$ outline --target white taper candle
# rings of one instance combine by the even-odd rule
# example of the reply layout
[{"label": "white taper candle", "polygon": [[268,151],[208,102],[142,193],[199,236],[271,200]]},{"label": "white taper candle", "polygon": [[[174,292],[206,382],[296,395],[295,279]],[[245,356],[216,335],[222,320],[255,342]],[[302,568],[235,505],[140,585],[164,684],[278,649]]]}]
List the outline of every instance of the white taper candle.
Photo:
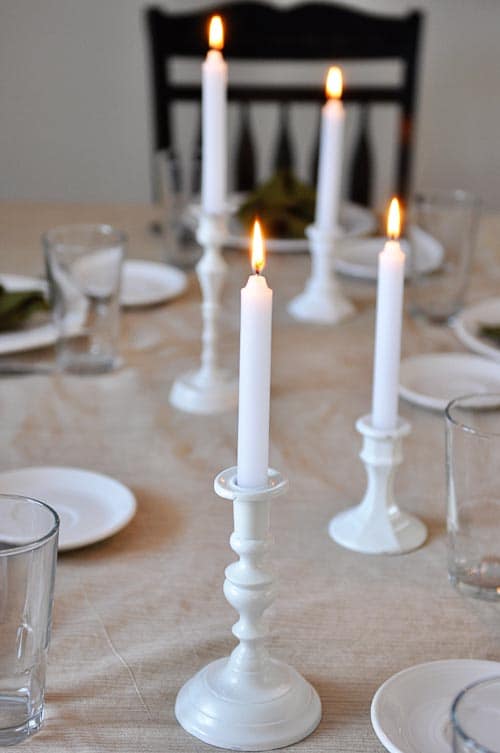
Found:
[{"label": "white taper candle", "polygon": [[239,487],[264,487],[267,483],[268,470],[271,359],[272,291],[268,286],[265,277],[260,273],[264,265],[264,252],[260,226],[257,221],[254,226],[252,264],[257,273],[250,276],[246,285],[241,292],[240,361],[239,386],[237,479]]},{"label": "white taper candle", "polygon": [[220,214],[225,211],[226,203],[227,157],[227,67],[221,51],[223,46],[223,28],[220,16],[213,16],[210,24],[209,39],[210,49],[202,66],[202,210],[210,214]]},{"label": "white taper candle", "polygon": [[390,238],[379,255],[378,264],[377,305],[376,315],[372,415],[373,426],[378,429],[391,431],[396,428],[398,415],[399,374],[403,304],[405,255],[398,240],[400,229],[400,214],[397,199],[393,199],[390,206],[388,220],[388,234]]},{"label": "white taper candle", "polygon": [[339,213],[344,124],[345,120],[344,108],[340,99],[342,92],[342,73],[338,67],[329,68],[326,84],[326,92],[328,99],[322,110],[317,190],[315,220],[315,225],[322,230],[334,233],[337,229],[339,221]]}]

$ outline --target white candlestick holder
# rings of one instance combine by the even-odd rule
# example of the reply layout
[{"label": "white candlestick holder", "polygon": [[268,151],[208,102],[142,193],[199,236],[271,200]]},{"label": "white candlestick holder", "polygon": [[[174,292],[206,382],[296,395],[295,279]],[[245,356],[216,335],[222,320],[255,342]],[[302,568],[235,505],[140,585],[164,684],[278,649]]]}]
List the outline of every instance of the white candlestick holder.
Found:
[{"label": "white candlestick holder", "polygon": [[214,746],[236,750],[259,751],[287,746],[304,738],[315,729],[321,719],[321,702],[315,689],[291,666],[271,658],[265,646],[267,631],[263,623],[263,613],[274,600],[275,590],[272,576],[263,566],[272,542],[270,531],[270,500],[285,491],[287,483],[277,471],[269,469],[267,488],[250,489],[237,487],[235,467],[218,474],[215,480],[215,490],[221,497],[233,500],[234,530],[230,539],[231,547],[241,558],[227,567],[225,572],[224,593],[228,601],[240,615],[232,630],[239,643],[229,657],[219,659],[207,665],[184,685],[177,696],[175,713],[179,722],[190,734]]},{"label": "white candlestick holder", "polygon": [[204,250],[196,270],[202,293],[202,315],[203,321],[201,367],[195,371],[190,371],[177,378],[172,387],[170,394],[170,402],[176,407],[187,412],[203,414],[213,414],[233,409],[237,405],[238,389],[236,376],[219,367],[217,350],[220,304],[221,295],[227,272],[227,266],[220,251],[226,232],[226,215],[201,214],[196,238]]},{"label": "white candlestick holder", "polygon": [[349,317],[355,313],[355,307],[342,291],[333,269],[335,254],[335,245],[341,231],[331,232],[326,232],[315,225],[311,225],[306,228],[306,234],[310,241],[311,265],[311,274],[306,284],[304,291],[291,301],[288,306],[289,313],[298,320],[327,324],[335,324]]},{"label": "white candlestick holder", "polygon": [[360,457],[365,465],[368,478],[367,490],[363,499],[359,505],[338,514],[330,521],[329,532],[332,539],[342,546],[360,552],[374,554],[400,554],[414,550],[423,544],[427,537],[427,527],[418,519],[401,510],[396,503],[393,490],[393,485],[396,467],[402,463],[402,438],[410,433],[411,425],[399,417],[396,429],[392,431],[380,430],[373,427],[371,416],[367,415],[357,420],[356,428],[364,437],[363,446]]}]

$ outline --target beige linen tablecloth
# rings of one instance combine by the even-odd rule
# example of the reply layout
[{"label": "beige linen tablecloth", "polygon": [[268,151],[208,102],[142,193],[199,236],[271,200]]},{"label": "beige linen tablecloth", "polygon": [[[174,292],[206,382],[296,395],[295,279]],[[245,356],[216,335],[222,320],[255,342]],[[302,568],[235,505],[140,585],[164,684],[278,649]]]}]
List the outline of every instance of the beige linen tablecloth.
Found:
[{"label": "beige linen tablecloth", "polygon": [[[232,529],[232,506],[213,494],[213,477],[236,461],[236,414],[201,418],[176,411],[167,401],[173,378],[197,362],[200,348],[199,290],[193,274],[185,296],[157,308],[124,313],[122,343],[125,366],[112,375],[84,378],[66,376],[1,378],[0,383],[1,470],[37,464],[77,466],[106,473],[128,485],[138,497],[138,513],[129,526],[111,539],[59,557],[47,696],[47,719],[44,729],[23,747],[37,753],[166,753],[210,750],[178,727],[173,714],[175,695],[183,683],[204,664],[231,651],[235,643],[230,631],[236,616],[222,594],[223,568],[235,558],[227,542]],[[359,310],[354,319],[333,328],[294,323],[285,312],[288,300],[302,288],[309,267],[306,255],[270,255],[266,275],[275,292],[271,424],[271,463],[290,479],[290,491],[273,505],[274,563],[280,594],[269,612],[272,654],[291,663],[315,685],[323,702],[323,720],[315,733],[294,748],[303,752],[374,753],[383,750],[372,731],[369,715],[373,692],[393,673],[420,662],[446,658],[500,659],[500,607],[463,598],[447,582],[446,565],[443,419],[402,401],[401,414],[412,422],[413,431],[404,444],[405,461],[397,476],[397,493],[402,506],[420,515],[429,526],[430,538],[421,550],[399,557],[359,555],[336,546],[326,533],[332,514],[360,500],[365,487],[364,469],[358,457],[361,441],[354,428],[356,418],[370,410],[375,288],[370,283],[345,283]],[[149,207],[0,204],[1,271],[38,274],[43,268],[38,235],[54,223],[103,220],[123,228],[130,236],[129,257],[162,258],[161,244],[146,228],[155,211]],[[225,291],[221,350],[224,363],[237,369],[239,291],[249,271],[244,253],[227,251],[229,273]],[[470,300],[499,292],[500,218],[488,217],[483,224]],[[462,349],[450,331],[405,319],[403,354]]]}]

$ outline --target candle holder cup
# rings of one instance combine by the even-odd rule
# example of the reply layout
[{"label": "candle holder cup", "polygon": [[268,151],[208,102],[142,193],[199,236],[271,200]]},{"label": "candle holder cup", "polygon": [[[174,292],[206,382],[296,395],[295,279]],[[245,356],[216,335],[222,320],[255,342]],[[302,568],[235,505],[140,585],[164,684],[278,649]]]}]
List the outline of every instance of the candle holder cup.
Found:
[{"label": "candle holder cup", "polygon": [[338,514],[329,522],[329,533],[332,539],[342,546],[359,552],[371,554],[402,554],[413,550],[421,546],[427,538],[427,527],[417,518],[401,510],[396,503],[393,490],[393,484],[396,468],[403,462],[402,439],[410,433],[411,425],[400,417],[394,430],[380,430],[373,427],[371,416],[367,415],[357,420],[356,428],[364,436],[363,447],[360,457],[365,465],[368,481],[366,493],[360,504]]},{"label": "candle holder cup", "polygon": [[311,225],[306,228],[306,234],[310,241],[311,265],[311,274],[306,284],[304,291],[291,301],[288,306],[289,313],[298,320],[327,324],[335,324],[355,314],[355,307],[348,298],[344,295],[333,270],[336,241],[340,235],[340,228],[333,232],[326,232],[315,225]]},{"label": "candle holder cup", "polygon": [[267,487],[252,489],[237,487],[236,468],[231,468],[216,476],[214,487],[219,496],[233,501],[234,529],[230,539],[231,547],[241,558],[227,567],[225,573],[224,593],[228,602],[239,612],[239,619],[231,630],[240,643],[229,656],[215,661],[206,666],[183,686],[176,699],[175,712],[177,719],[186,731],[205,742],[218,747],[237,750],[260,751],[287,746],[304,738],[316,728],[321,718],[321,702],[314,688],[291,666],[271,658],[264,644],[267,634],[261,616],[274,599],[275,591],[272,577],[264,568],[264,562],[272,541],[269,528],[271,498],[285,492],[287,483],[277,471],[269,469]]},{"label": "candle holder cup", "polygon": [[177,378],[172,387],[170,394],[170,402],[176,407],[187,412],[202,414],[213,414],[233,409],[237,404],[238,387],[235,375],[219,367],[217,350],[219,317],[221,295],[227,271],[227,267],[220,250],[226,231],[226,216],[222,214],[211,214],[203,213],[197,231],[197,240],[204,249],[202,257],[196,266],[196,270],[202,293],[202,313],[203,321],[201,367],[196,371],[190,371]]}]

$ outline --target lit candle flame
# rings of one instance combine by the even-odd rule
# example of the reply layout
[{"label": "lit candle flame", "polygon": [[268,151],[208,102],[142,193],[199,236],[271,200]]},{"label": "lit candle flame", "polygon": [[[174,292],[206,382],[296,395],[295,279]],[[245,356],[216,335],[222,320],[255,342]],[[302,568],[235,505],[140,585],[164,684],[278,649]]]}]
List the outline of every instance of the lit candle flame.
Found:
[{"label": "lit candle flame", "polygon": [[388,212],[387,227],[387,234],[389,238],[394,240],[399,238],[401,227],[401,212],[398,199],[395,196],[391,201]]},{"label": "lit candle flame", "polygon": [[209,44],[210,48],[218,50],[222,50],[224,43],[224,30],[222,20],[219,15],[214,15],[211,19],[209,29]]},{"label": "lit candle flame", "polygon": [[254,222],[252,237],[251,252],[251,264],[256,274],[259,274],[265,266],[265,250],[261,227],[259,220],[257,218]]},{"label": "lit candle flame", "polygon": [[329,68],[326,80],[326,94],[328,98],[339,99],[341,98],[343,90],[343,80],[341,68],[334,66]]}]

